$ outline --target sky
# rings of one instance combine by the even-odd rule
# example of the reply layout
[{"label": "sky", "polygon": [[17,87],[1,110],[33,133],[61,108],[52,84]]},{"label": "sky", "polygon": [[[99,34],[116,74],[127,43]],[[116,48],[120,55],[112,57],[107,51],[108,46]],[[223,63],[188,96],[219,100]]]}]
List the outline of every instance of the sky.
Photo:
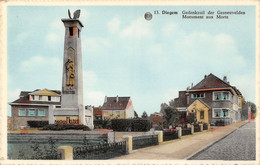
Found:
[{"label": "sky", "polygon": [[[195,85],[207,75],[211,73],[222,79],[225,75],[230,83],[240,89],[246,100],[255,102],[255,65],[256,43],[255,6],[249,6],[8,6],[7,13],[8,20],[7,25],[7,47],[8,95],[8,103],[18,99],[20,91],[32,91],[36,89],[42,89],[61,90],[64,37],[65,29],[61,19],[68,18],[67,12],[69,8],[72,14],[76,9],[81,9],[80,21],[84,24],[81,34],[83,74],[84,105],[98,106],[103,104],[105,96],[111,97],[120,96],[130,96],[134,107],[139,116],[145,111],[149,114],[155,112],[159,112],[161,103],[167,103],[178,96],[178,91],[184,90],[193,83]],[[215,12],[220,11],[244,11],[245,15],[228,15],[229,19],[182,19],[182,13],[184,11],[205,10],[206,14],[210,10]],[[145,12],[150,12],[154,15],[150,21],[144,19]],[[162,10],[169,11],[178,11],[177,15],[162,14]],[[10,115],[10,105],[7,113]],[[158,10],[160,14],[153,14]]]}]

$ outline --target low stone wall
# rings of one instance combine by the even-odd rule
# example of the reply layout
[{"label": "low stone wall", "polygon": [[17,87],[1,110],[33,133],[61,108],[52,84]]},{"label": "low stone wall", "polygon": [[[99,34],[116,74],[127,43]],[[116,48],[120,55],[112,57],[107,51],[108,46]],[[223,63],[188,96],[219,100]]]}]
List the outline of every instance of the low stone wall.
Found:
[{"label": "low stone wall", "polygon": [[144,135],[147,133],[145,132],[115,132],[115,141],[119,141],[123,140],[123,136],[127,135],[132,136],[139,136]]}]

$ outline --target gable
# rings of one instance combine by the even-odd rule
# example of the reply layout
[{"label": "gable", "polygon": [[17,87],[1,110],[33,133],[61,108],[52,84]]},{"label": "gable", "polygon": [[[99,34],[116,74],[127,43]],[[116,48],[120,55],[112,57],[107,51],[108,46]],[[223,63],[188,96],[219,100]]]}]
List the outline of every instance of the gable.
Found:
[{"label": "gable", "polygon": [[104,103],[101,109],[104,110],[125,110],[132,104],[128,102],[130,102],[130,97],[118,97],[118,101],[117,102],[117,97],[107,97],[107,101],[105,102]]},{"label": "gable", "polygon": [[209,106],[204,102],[202,100],[196,99],[187,109],[187,111],[191,113],[193,109],[194,110],[196,111],[201,110],[208,111],[210,108],[210,106]]},{"label": "gable", "polygon": [[61,96],[59,94],[47,89],[43,89],[43,90],[36,91],[30,94],[34,95],[49,96]]}]

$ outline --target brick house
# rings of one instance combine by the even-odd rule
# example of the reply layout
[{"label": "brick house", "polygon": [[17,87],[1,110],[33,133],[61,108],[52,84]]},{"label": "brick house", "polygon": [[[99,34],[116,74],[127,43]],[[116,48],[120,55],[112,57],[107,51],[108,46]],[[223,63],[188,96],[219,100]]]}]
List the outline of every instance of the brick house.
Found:
[{"label": "brick house", "polygon": [[198,122],[201,122],[215,124],[220,121],[226,125],[241,120],[241,116],[242,104],[246,101],[241,93],[236,87],[231,85],[227,80],[227,76],[224,76],[223,80],[219,78],[212,74],[208,74],[210,75],[205,75],[203,79],[197,84],[183,91],[179,91],[179,97],[174,99],[175,106],[181,115],[182,121],[186,121],[188,114],[194,114]]},{"label": "brick house", "polygon": [[38,89],[34,91],[21,91],[18,99],[10,103],[11,107],[12,116],[11,118],[12,122],[11,129],[20,129],[23,127],[28,127],[28,121],[48,121],[49,115],[49,105],[61,106],[60,97],[61,92],[56,90],[41,89]]},{"label": "brick house", "polygon": [[120,96],[113,97],[109,97],[105,96],[105,100],[103,105],[101,108],[105,120],[106,119],[123,119],[134,118],[134,108],[131,100],[130,97],[118,97]]},{"label": "brick house", "polygon": [[152,127],[156,128],[157,127],[158,127],[163,124],[163,114],[162,113],[154,112],[156,113],[152,113],[150,116],[150,120],[152,124]]},{"label": "brick house", "polygon": [[99,120],[100,119],[104,120],[104,112],[101,108],[103,107],[100,106],[98,107],[93,107],[93,114],[94,120]]}]

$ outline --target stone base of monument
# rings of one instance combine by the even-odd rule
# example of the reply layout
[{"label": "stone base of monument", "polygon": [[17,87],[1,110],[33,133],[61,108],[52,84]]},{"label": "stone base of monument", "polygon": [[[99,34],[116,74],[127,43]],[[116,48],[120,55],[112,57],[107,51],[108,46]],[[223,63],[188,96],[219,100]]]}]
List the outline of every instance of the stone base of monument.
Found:
[{"label": "stone base of monument", "polygon": [[[83,106],[80,107],[82,108],[56,108],[55,106],[51,105],[49,108],[49,124],[68,125],[77,125],[82,124],[87,126],[91,129],[93,129],[94,128],[92,114],[93,114],[93,110],[92,107],[86,107],[88,108],[83,110]],[[84,111],[83,115],[82,112],[82,111]]]}]

